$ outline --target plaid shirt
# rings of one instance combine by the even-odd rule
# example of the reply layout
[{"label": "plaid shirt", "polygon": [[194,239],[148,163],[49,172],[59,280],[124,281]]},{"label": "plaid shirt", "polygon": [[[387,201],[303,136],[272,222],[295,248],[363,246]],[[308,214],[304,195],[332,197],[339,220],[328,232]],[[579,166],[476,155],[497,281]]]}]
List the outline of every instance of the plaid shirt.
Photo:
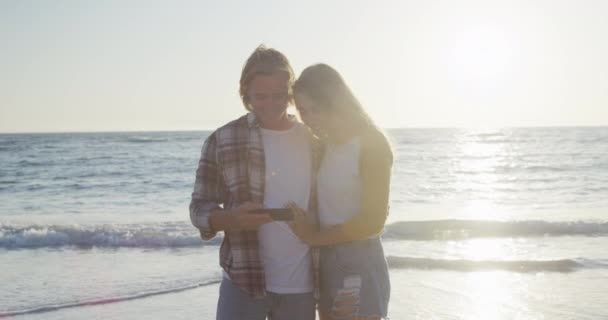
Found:
[{"label": "plaid shirt", "polygon": [[[190,205],[190,217],[192,222],[201,232],[201,236],[206,240],[212,239],[218,233],[209,226],[210,211],[235,208],[247,201],[263,203],[265,186],[265,156],[259,123],[252,112],[219,128],[208,137],[203,146],[198,166],[192,199]],[[224,238],[220,248],[220,265],[227,273],[234,284],[253,296],[262,296],[266,294],[264,268],[260,257],[257,231],[229,231],[224,231]],[[322,144],[310,133],[312,160],[312,180],[308,211],[317,222],[316,193],[316,174],[321,160]],[[315,289],[315,294],[318,294],[319,274],[319,251],[315,248],[311,248]]]}]

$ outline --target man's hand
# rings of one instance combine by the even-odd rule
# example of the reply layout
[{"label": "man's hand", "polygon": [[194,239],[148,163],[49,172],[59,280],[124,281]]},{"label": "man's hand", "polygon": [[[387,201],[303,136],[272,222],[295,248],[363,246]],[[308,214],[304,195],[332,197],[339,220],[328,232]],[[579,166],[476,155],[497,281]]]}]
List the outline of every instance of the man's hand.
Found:
[{"label": "man's hand", "polygon": [[269,214],[253,214],[249,212],[251,210],[264,208],[261,204],[257,203],[249,202],[245,202],[228,214],[231,216],[230,230],[256,230],[262,225],[273,221]]},{"label": "man's hand", "polygon": [[223,210],[218,210],[211,213],[209,220],[212,229],[216,231],[228,231],[251,230],[256,230],[263,224],[273,221],[269,214],[253,214],[248,211],[250,210],[263,208],[262,204],[250,202],[245,202],[238,207],[233,209]]}]

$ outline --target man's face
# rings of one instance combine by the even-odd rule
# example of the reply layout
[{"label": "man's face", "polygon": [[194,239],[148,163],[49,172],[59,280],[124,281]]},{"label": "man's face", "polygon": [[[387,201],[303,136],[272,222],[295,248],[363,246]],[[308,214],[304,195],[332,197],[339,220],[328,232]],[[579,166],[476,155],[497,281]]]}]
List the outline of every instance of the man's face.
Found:
[{"label": "man's face", "polygon": [[272,123],[280,120],[285,116],[289,101],[289,75],[285,72],[277,72],[267,75],[257,75],[250,81],[248,92],[248,101],[252,110],[256,115],[261,124]]}]

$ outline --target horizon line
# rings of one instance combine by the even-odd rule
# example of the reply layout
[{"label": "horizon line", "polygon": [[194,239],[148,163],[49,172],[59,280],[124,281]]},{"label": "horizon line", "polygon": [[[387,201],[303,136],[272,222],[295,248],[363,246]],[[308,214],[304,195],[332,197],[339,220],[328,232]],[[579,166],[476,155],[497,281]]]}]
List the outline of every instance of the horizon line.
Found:
[{"label": "horizon line", "polygon": [[[481,126],[430,126],[426,127],[420,126],[409,126],[393,127],[395,126],[380,127],[381,129],[386,130],[413,129],[441,129],[464,130],[487,130],[510,129],[522,129],[545,128],[603,128],[608,127],[608,125],[539,125],[537,126],[489,126],[485,127]],[[213,127],[215,128],[181,129],[149,129],[141,130],[137,129],[105,130],[98,130],[84,131],[80,130],[54,131],[15,131],[11,132],[7,131],[0,131],[0,135],[38,134],[75,134],[98,133],[137,133],[170,132],[196,132],[213,131],[220,127]]]}]

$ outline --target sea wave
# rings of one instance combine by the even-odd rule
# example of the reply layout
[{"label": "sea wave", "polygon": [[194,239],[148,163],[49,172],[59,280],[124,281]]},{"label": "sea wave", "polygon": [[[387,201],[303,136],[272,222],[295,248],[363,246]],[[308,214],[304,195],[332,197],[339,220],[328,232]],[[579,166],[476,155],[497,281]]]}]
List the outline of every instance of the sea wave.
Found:
[{"label": "sea wave", "polygon": [[[202,241],[195,228],[186,222],[161,222],[163,223],[95,225],[24,225],[0,224],[0,248],[11,249],[23,249],[72,246],[85,248],[100,247],[159,248],[190,247],[205,245],[217,245],[221,243],[221,235],[209,241]],[[387,226],[382,238],[386,240],[458,240],[474,238],[537,237],[566,236],[608,236],[608,222],[587,222],[583,221],[565,222],[529,221],[448,220],[432,220],[430,221],[405,221],[393,223]]]},{"label": "sea wave", "polygon": [[434,270],[443,270],[469,272],[476,271],[504,271],[524,273],[547,272],[556,272],[563,273],[572,272],[586,268],[608,268],[608,261],[593,260],[580,258],[576,259],[540,260],[468,260],[446,259],[435,259],[415,257],[388,256],[387,259],[390,269],[411,269]]},{"label": "sea wave", "polygon": [[167,138],[162,138],[144,137],[129,137],[125,139],[126,142],[131,143],[152,143],[167,142],[170,140]]},{"label": "sea wave", "polygon": [[391,224],[386,227],[384,238],[406,240],[453,240],[473,238],[484,238],[525,237],[566,236],[570,235],[577,236],[608,236],[608,222],[576,221],[555,222],[540,220],[510,221],[468,220],[433,220],[429,221],[404,221]]},{"label": "sea wave", "polygon": [[86,248],[91,247],[130,247],[153,248],[178,247],[188,247],[219,244],[221,239],[217,238],[203,243],[193,227],[186,223],[158,223],[160,224],[130,225],[110,225],[92,226],[70,225],[53,225],[49,226],[33,225],[26,226],[18,225],[0,225],[0,248],[13,249],[73,246]]}]

